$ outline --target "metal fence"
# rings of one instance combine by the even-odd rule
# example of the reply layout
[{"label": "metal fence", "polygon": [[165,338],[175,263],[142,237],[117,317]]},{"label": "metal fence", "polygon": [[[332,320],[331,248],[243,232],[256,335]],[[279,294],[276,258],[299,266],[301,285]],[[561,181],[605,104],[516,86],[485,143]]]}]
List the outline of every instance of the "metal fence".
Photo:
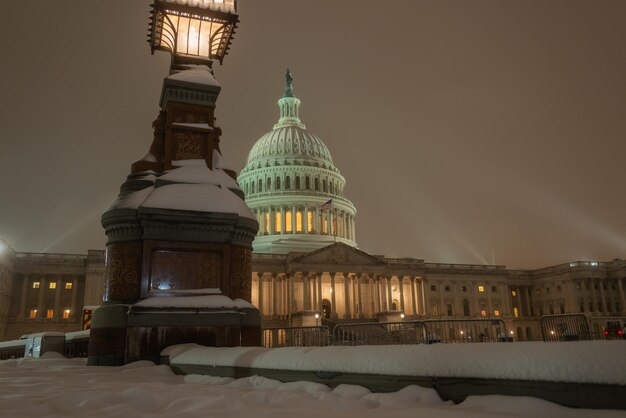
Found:
[{"label": "metal fence", "polygon": [[330,329],[326,326],[314,326],[310,327],[296,327],[274,328],[263,329],[263,346],[267,348],[286,347],[299,347],[326,346],[330,344]]},{"label": "metal fence", "polygon": [[549,315],[541,317],[541,330],[544,342],[578,341],[587,340],[592,339],[588,323],[584,314],[562,314],[560,315]]},{"label": "metal fence", "polygon": [[387,345],[418,344],[422,342],[423,330],[423,326],[421,322],[417,321],[404,321],[400,322],[364,323],[337,325],[333,331],[333,345]]},{"label": "metal fence", "polygon": [[507,330],[503,320],[495,319],[470,319],[466,320],[429,320],[423,321],[423,343],[437,343],[441,342],[450,343],[468,343],[491,342],[509,342],[513,341],[513,335]]}]

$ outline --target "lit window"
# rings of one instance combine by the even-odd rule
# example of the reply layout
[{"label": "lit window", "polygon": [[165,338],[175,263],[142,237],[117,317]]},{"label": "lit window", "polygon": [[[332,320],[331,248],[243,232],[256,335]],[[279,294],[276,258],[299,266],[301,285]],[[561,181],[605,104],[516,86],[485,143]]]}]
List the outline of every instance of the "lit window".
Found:
[{"label": "lit window", "polygon": [[52,309],[48,309],[46,312],[46,318],[50,319],[54,317],[54,310]]},{"label": "lit window", "polygon": [[480,285],[482,286],[478,286],[478,291],[482,293],[482,292],[486,291],[485,290],[484,286]]},{"label": "lit window", "polygon": [[63,319],[69,319],[70,315],[70,310],[71,309],[67,308],[63,310]]},{"label": "lit window", "polygon": [[293,231],[292,226],[292,215],[291,211],[289,211],[285,213],[286,232],[290,233]]},{"label": "lit window", "polygon": [[56,284],[58,283],[54,282],[50,282],[49,285],[49,289],[56,289]]},{"label": "lit window", "polygon": [[30,311],[29,318],[32,319],[36,318],[37,316],[37,309],[31,309]]},{"label": "lit window", "polygon": [[487,315],[487,314],[486,310],[481,310],[481,315],[482,317],[486,317]]},{"label": "lit window", "polygon": [[517,291],[513,290],[511,293],[513,297],[516,297],[517,295]]},{"label": "lit window", "polygon": [[39,289],[40,287],[40,282],[36,281],[38,282],[33,282],[32,288],[35,289]]},{"label": "lit window", "polygon": [[324,218],[323,221],[323,232],[324,234],[328,234],[328,219]]},{"label": "lit window", "polygon": [[496,308],[494,311],[494,315],[497,317],[501,316],[500,315],[500,310]]},{"label": "lit window", "polygon": [[302,232],[303,230],[303,218],[301,210],[296,213],[296,232]]},{"label": "lit window", "polygon": [[541,294],[541,289],[539,288],[536,289],[536,293],[537,295]]},{"label": "lit window", "polygon": [[269,234],[269,222],[270,218],[269,217],[269,213],[266,213],[265,216],[265,229],[264,233],[267,234]]},{"label": "lit window", "polygon": [[282,216],[281,212],[276,212],[275,215],[275,232],[277,233],[281,233],[282,221]]},{"label": "lit window", "polygon": [[514,307],[513,310],[514,316],[515,318],[519,318],[519,312],[517,307]]},{"label": "lit window", "polygon": [[66,282],[65,285],[65,289],[68,290],[72,289],[72,285],[73,286],[71,282]]},{"label": "lit window", "polygon": [[310,212],[309,210],[307,218],[308,220],[308,229],[307,227],[309,233],[313,232],[313,212]]}]

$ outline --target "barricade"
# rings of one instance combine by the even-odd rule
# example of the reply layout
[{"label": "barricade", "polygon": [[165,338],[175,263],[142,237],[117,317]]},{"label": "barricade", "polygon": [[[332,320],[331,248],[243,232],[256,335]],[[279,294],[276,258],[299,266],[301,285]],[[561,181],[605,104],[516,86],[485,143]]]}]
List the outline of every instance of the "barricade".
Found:
[{"label": "barricade", "polygon": [[580,341],[592,339],[586,317],[582,314],[561,314],[557,315],[549,315],[541,317],[541,330],[544,342]]},{"label": "barricade", "polygon": [[330,341],[330,329],[326,326],[313,326],[311,327],[297,327],[271,328],[263,329],[263,346],[267,348],[288,347],[302,347],[325,346],[329,345]]},{"label": "barricade", "polygon": [[338,325],[334,328],[333,335],[333,345],[346,345],[350,346],[361,345],[391,345],[418,344],[422,342],[423,329],[421,321],[401,321],[403,322],[362,323]]},{"label": "barricade", "polygon": [[423,335],[423,341],[428,344],[444,342],[445,343],[468,343],[491,342],[513,342],[513,335],[506,328],[504,321],[500,319],[486,319],[446,320],[447,319],[436,320],[427,320],[423,321],[424,334]]}]

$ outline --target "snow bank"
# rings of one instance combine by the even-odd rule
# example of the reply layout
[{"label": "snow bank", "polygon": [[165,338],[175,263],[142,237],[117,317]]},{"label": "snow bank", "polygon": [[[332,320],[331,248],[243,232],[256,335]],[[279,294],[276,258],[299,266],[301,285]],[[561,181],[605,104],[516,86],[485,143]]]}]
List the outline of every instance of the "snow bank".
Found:
[{"label": "snow bank", "polygon": [[332,390],[323,385],[306,382],[283,383],[257,376],[243,379],[215,378],[204,376],[177,376],[166,366],[155,366],[149,362],[140,362],[121,367],[86,367],[83,360],[54,359],[23,359],[0,362],[0,417],[93,418],[126,417],[149,418],[173,417],[192,418],[226,418],[241,417],[270,418],[320,418],[404,418],[409,417],[432,418],[542,417],[581,418],[616,418],[625,416],[624,411],[571,409],[533,398],[495,396],[473,397],[458,405],[442,401],[434,390],[411,386],[395,393],[370,393],[367,389],[357,386],[342,385]]},{"label": "snow bank", "polygon": [[286,348],[269,349],[250,347],[226,348],[197,348],[182,353],[169,361],[174,365],[190,364],[212,366],[229,366],[285,370],[314,371],[403,376],[475,378],[626,385],[626,341],[590,341],[586,342],[558,343],[550,344],[539,342],[516,343],[444,344],[405,346],[381,346]]},{"label": "snow bank", "polygon": [[204,296],[184,296],[162,297],[157,297],[145,299],[133,305],[133,307],[154,308],[198,308],[209,309],[232,308],[246,308],[253,307],[250,303],[241,299],[237,299],[233,300],[226,296],[220,295],[206,295]]}]

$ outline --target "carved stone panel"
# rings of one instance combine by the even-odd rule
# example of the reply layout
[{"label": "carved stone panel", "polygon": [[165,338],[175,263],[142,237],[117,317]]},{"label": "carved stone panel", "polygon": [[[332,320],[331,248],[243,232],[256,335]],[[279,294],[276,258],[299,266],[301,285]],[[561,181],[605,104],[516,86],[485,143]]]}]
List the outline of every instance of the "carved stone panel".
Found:
[{"label": "carved stone panel", "polygon": [[251,266],[252,250],[242,247],[231,247],[230,271],[231,271],[229,284],[228,285],[228,296],[233,299],[241,298],[251,303],[251,284],[252,268]]},{"label": "carved stone panel", "polygon": [[229,270],[229,250],[227,245],[176,243],[147,241],[144,245],[144,273],[142,283],[142,297],[164,296],[173,295],[180,291],[200,289],[219,289],[223,291],[227,285]]},{"label": "carved stone panel", "polygon": [[175,131],[174,134],[174,160],[204,159],[206,155],[206,147],[205,134],[199,133],[179,131]]},{"label": "carved stone panel", "polygon": [[142,267],[142,246],[141,242],[122,242],[108,245],[106,256],[105,288],[104,297],[104,302],[116,302],[135,301],[139,299],[140,293],[140,283]]}]

